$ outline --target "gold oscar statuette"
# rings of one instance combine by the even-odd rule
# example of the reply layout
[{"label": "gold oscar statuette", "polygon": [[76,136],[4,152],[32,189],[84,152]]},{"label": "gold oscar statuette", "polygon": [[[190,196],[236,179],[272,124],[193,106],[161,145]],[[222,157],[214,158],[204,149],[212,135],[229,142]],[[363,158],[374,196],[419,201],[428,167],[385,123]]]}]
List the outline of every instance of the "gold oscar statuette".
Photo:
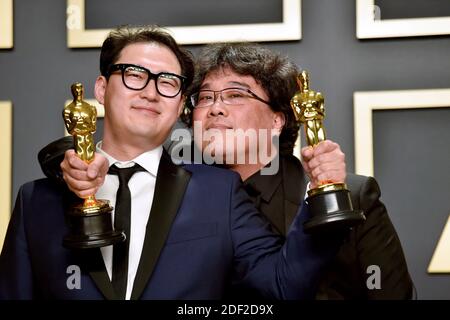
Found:
[{"label": "gold oscar statuette", "polygon": [[[305,232],[314,233],[330,230],[335,230],[353,226],[360,223],[365,220],[365,216],[361,210],[353,210],[350,193],[345,183],[336,183],[332,181],[320,181],[319,186],[308,191],[308,198],[306,199],[312,218],[305,222],[304,227]],[[321,93],[311,90],[308,72],[303,70],[297,77],[297,82],[300,90],[291,98],[291,106],[296,118],[304,127],[305,140],[309,146],[314,147],[322,141],[326,140],[326,134],[323,122],[325,115],[324,97]]]},{"label": "gold oscar statuette", "polygon": [[[109,205],[109,201],[96,199],[94,195],[89,195],[82,203],[72,206],[67,213],[67,217],[70,233],[63,238],[63,246],[70,248],[83,249],[107,246],[125,240],[125,236],[123,232],[114,230],[112,220],[112,212],[113,208]],[[71,90],[73,97],[73,101],[63,109],[63,117],[67,131],[73,136],[75,151],[80,158],[87,163],[93,161],[95,154],[95,145],[93,135],[96,131],[97,109],[83,100],[83,94],[84,92],[82,83],[75,83],[71,86]]]}]

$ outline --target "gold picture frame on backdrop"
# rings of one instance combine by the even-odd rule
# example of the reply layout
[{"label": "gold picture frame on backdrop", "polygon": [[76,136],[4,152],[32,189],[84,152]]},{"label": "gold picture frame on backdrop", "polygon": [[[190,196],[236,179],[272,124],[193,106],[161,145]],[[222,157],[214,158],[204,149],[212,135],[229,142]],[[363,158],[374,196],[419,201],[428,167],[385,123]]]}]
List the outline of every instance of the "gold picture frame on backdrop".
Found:
[{"label": "gold picture frame on backdrop", "polygon": [[[450,107],[450,89],[424,89],[420,90],[379,91],[363,92],[354,92],[354,125],[355,147],[355,170],[356,174],[374,176],[373,151],[373,123],[372,118],[374,110],[418,109],[431,108],[446,108]],[[429,273],[450,273],[450,231],[450,217],[449,217],[435,249],[427,271]]]},{"label": "gold picture frame on backdrop", "polygon": [[450,106],[450,89],[422,89],[418,90],[379,91],[358,92],[354,92],[354,126],[355,148],[355,173],[370,176],[374,176],[373,151],[373,127],[372,116],[374,110],[414,109],[421,108],[445,108]]},{"label": "gold picture frame on backdrop", "polygon": [[9,49],[13,47],[13,0],[0,0],[0,49]]},{"label": "gold picture frame on backdrop", "polygon": [[9,221],[11,213],[12,166],[12,103],[9,101],[0,101],[0,144],[1,154],[0,161],[0,203],[0,253],[1,250]]},{"label": "gold picture frame on backdrop", "polygon": [[376,11],[375,0],[356,0],[356,33],[358,39],[383,38],[420,36],[441,35],[450,34],[450,16],[444,17],[409,18],[399,19],[376,19],[375,15]]},{"label": "gold picture frame on backdrop", "polygon": [[[83,99],[84,101],[93,106],[97,109],[97,119],[99,118],[103,118],[105,113],[104,108],[105,107],[101,104],[95,99]],[[65,136],[69,136],[70,135],[67,131],[66,127],[64,125],[64,134]],[[65,105],[66,106],[72,102],[74,101],[72,100],[66,100]]]},{"label": "gold picture frame on backdrop", "polygon": [[[254,41],[258,42],[267,41],[277,41],[300,40],[302,36],[301,29],[301,0],[282,0],[282,8],[283,21],[279,23],[234,24],[230,25],[209,25],[195,26],[167,27],[179,44],[203,44],[215,42],[223,42]],[[95,29],[89,30],[85,29],[85,0],[67,0],[67,19],[66,23],[67,31],[67,44],[69,48],[100,47],[110,30],[111,29]]]}]

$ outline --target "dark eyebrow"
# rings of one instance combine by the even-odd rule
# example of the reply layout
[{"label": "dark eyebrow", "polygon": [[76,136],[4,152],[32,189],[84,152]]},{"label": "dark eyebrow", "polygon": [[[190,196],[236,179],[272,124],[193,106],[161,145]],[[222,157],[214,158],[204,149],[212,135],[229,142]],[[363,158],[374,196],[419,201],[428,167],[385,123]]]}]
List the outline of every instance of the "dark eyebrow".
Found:
[{"label": "dark eyebrow", "polygon": [[[236,86],[247,88],[245,89],[250,89],[250,86],[247,84],[242,82],[236,81],[231,81],[226,84],[232,86],[238,85]],[[200,86],[200,90],[207,89],[211,88],[209,87],[211,86],[207,83]]]},{"label": "dark eyebrow", "polygon": [[156,74],[163,73],[167,73],[176,75],[180,75],[179,73],[166,70],[165,70],[155,73],[153,71],[146,67],[138,64],[130,63],[115,63],[117,64],[121,64],[130,65],[132,67],[144,70],[150,71],[152,73]]},{"label": "dark eyebrow", "polygon": [[209,84],[202,84],[199,89],[201,90],[204,89],[209,89],[210,88]]},{"label": "dark eyebrow", "polygon": [[247,88],[248,89],[250,89],[250,86],[248,84],[241,82],[236,81],[232,81],[230,82],[229,83],[229,84],[236,85]]}]

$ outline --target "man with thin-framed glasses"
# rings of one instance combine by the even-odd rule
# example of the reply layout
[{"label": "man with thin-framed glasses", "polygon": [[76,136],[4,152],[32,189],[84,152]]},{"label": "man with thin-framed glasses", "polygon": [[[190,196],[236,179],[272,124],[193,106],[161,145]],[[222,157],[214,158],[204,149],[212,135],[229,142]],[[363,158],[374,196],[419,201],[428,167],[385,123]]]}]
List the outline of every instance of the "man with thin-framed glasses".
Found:
[{"label": "man with thin-framed glasses", "polygon": [[[307,188],[314,188],[322,181],[346,182],[352,195],[353,208],[364,210],[366,221],[352,230],[338,254],[322,278],[316,298],[322,299],[410,299],[414,297],[414,288],[399,239],[385,207],[380,200],[380,191],[376,181],[372,178],[346,173],[345,158],[338,144],[326,139],[314,148],[305,147],[301,150],[302,162],[293,156],[293,148],[297,138],[299,128],[290,104],[290,99],[298,90],[296,79],[299,72],[298,68],[286,57],[255,44],[244,43],[240,44],[212,44],[201,51],[197,59],[196,74],[190,90],[190,103],[183,117],[188,125],[200,126],[202,135],[193,137],[200,150],[213,150],[214,156],[221,155],[223,166],[240,174],[246,190],[257,207],[270,220],[272,229],[283,236],[287,236],[296,212],[303,202]],[[235,132],[241,130],[270,132],[273,139],[261,139],[262,134],[255,134],[256,140],[243,144],[236,144],[229,131]],[[374,265],[379,267],[379,288],[370,285],[370,270]],[[259,158],[261,149],[269,149],[277,151],[269,161]],[[277,159],[279,171],[269,175],[263,170]],[[229,154],[245,154],[245,162],[240,162]],[[234,292],[249,297],[248,292],[238,286]],[[203,139],[211,130],[215,132],[214,139]]]},{"label": "man with thin-framed glasses", "polygon": [[270,106],[270,103],[259,97],[249,89],[242,88],[238,87],[230,87],[218,91],[210,90],[201,90],[195,93],[190,96],[192,104],[193,105],[199,108],[209,107],[213,105],[217,100],[217,96],[220,96],[222,103],[229,105],[237,105],[235,106],[243,105],[251,98],[258,100]]},{"label": "man with thin-framed glasses", "polygon": [[[341,233],[319,239],[304,234],[301,225],[305,212],[294,223],[295,227],[283,246],[281,237],[270,231],[269,224],[254,207],[244,190],[238,174],[211,166],[191,164],[176,166],[162,146],[183,109],[187,88],[193,80],[194,67],[190,54],[178,46],[169,34],[156,27],[134,29],[123,27],[112,31],[103,43],[100,59],[100,74],[96,79],[94,93],[97,101],[105,107],[103,140],[97,145],[96,159],[106,159],[108,175],[100,177],[93,173],[95,161],[88,165],[76,156],[73,150],[67,152],[67,159],[62,166],[70,174],[63,174],[67,184],[50,179],[31,181],[20,188],[0,259],[0,299],[222,299],[231,283],[237,283],[270,299],[299,299],[312,297],[320,274],[337,250],[342,239]],[[65,210],[73,203],[74,197],[67,186],[82,198],[95,194],[96,198],[109,200],[115,208],[123,208],[123,202],[127,202],[126,212],[114,213],[114,222],[125,220],[121,213],[128,215],[125,243],[93,249],[72,250],[62,247],[62,240],[68,229],[64,218]],[[47,161],[51,148],[40,154],[41,160]]]}]

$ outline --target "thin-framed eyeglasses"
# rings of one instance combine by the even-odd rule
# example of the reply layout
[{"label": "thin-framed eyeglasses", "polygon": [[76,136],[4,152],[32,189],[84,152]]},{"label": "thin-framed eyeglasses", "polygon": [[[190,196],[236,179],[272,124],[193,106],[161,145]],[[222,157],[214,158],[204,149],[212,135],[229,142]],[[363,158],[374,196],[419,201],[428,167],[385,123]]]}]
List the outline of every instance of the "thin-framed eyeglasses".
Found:
[{"label": "thin-framed eyeglasses", "polygon": [[178,95],[182,89],[186,77],[177,74],[166,72],[162,72],[155,74],[146,68],[144,67],[132,64],[113,64],[109,69],[108,76],[117,71],[121,71],[122,81],[125,86],[129,89],[138,91],[144,89],[152,79],[154,79],[157,92],[164,97],[172,98]]},{"label": "thin-framed eyeglasses", "polygon": [[249,89],[242,88],[236,87],[231,87],[216,91],[212,90],[200,90],[199,92],[195,93],[190,96],[191,102],[194,108],[199,108],[212,106],[216,101],[218,94],[220,97],[222,102],[227,105],[242,105],[246,103],[250,99],[255,99],[269,105],[271,103],[261,98]]}]

